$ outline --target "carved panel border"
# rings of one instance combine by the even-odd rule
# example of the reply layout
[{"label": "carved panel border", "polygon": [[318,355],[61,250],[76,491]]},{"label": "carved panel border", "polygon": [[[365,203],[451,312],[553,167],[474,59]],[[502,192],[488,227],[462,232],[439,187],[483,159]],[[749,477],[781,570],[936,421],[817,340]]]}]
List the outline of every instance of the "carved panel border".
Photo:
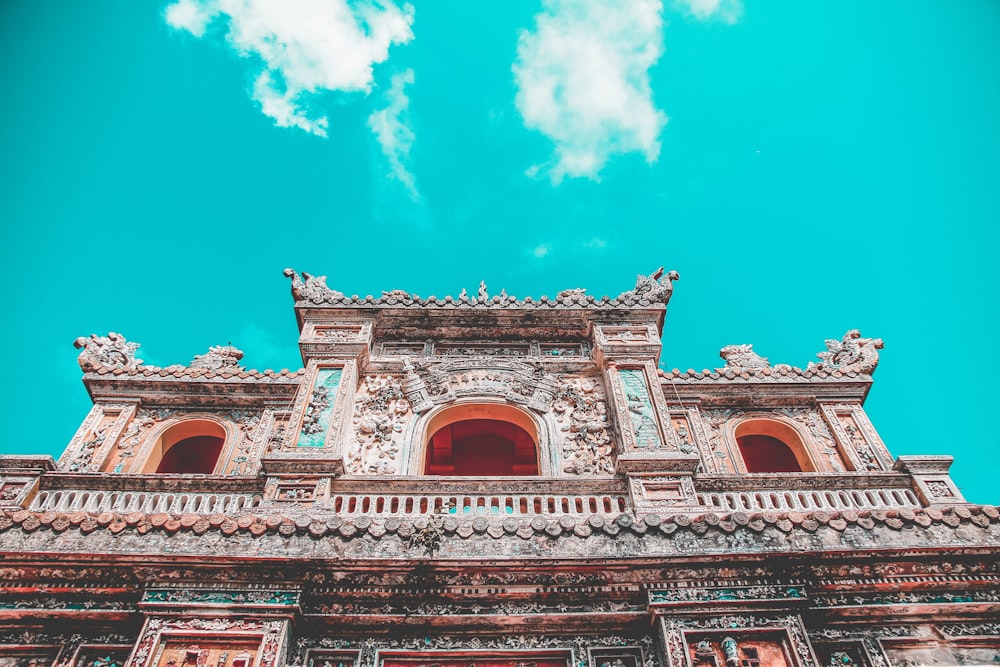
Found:
[{"label": "carved panel border", "polygon": [[891,470],[893,463],[892,457],[872,425],[860,404],[836,404],[822,403],[821,409],[827,424],[835,435],[842,451],[846,452],[856,470],[863,471]]}]

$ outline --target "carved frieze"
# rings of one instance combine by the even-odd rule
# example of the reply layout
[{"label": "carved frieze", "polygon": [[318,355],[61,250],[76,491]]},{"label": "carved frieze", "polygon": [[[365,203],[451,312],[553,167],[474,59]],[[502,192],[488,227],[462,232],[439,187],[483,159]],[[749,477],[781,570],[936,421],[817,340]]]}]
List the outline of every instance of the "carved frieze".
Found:
[{"label": "carved frieze", "polygon": [[662,617],[660,624],[668,667],[683,667],[687,665],[710,665],[714,667],[755,667],[759,665],[794,667],[818,667],[811,651],[801,619],[796,615],[759,616],[755,615],[718,615],[709,617]]},{"label": "carved frieze", "polygon": [[562,458],[562,471],[571,475],[613,475],[615,470],[614,451],[615,447],[611,434],[609,417],[603,391],[600,382],[589,378],[563,378],[552,406],[556,421],[560,424],[560,447]]},{"label": "carved frieze", "polygon": [[403,444],[401,436],[406,418],[411,412],[409,403],[398,377],[390,375],[365,375],[357,395],[352,422],[354,427],[353,439],[345,449],[345,466],[348,471],[355,474],[392,475],[398,472],[398,456]]},{"label": "carved frieze", "polygon": [[416,413],[420,414],[438,405],[469,397],[500,398],[539,412],[547,412],[550,408],[557,389],[556,379],[549,374],[541,363],[529,364],[513,360],[493,357],[472,357],[465,359],[432,363],[415,359],[404,359],[404,369],[407,373],[402,386]]},{"label": "carved frieze", "polygon": [[282,649],[286,632],[286,621],[252,619],[236,617],[217,618],[191,617],[166,618],[154,617],[147,620],[127,667],[177,667],[184,664],[197,665],[203,651],[210,651],[214,666],[218,661],[216,654],[245,655],[242,667],[276,667]]}]

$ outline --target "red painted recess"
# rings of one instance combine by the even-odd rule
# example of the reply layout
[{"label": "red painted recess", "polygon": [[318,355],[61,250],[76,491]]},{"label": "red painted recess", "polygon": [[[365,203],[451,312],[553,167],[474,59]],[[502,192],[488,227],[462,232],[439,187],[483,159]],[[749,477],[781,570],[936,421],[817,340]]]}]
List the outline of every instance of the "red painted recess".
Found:
[{"label": "red painted recess", "polygon": [[803,472],[792,450],[781,440],[772,436],[755,434],[736,438],[748,473],[795,472]]},{"label": "red painted recess", "polygon": [[223,438],[212,436],[202,435],[187,438],[179,441],[169,448],[161,460],[155,473],[172,473],[211,474],[214,470],[224,443]]},{"label": "red painted recess", "polygon": [[432,475],[475,476],[538,476],[537,447],[529,433],[516,424],[500,420],[484,419],[472,419],[454,422],[441,428],[433,434],[428,443],[425,464],[425,474]]}]

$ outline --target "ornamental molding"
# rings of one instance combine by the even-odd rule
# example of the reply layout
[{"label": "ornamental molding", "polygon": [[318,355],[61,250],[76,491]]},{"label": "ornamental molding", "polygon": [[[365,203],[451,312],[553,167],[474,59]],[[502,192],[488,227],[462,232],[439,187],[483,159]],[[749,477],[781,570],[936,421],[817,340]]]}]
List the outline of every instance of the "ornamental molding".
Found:
[{"label": "ornamental molding", "polygon": [[540,363],[529,364],[511,359],[491,357],[469,357],[435,363],[419,359],[404,358],[403,369],[406,373],[401,386],[415,414],[425,413],[433,407],[475,398],[502,399],[540,413],[548,413],[558,389],[558,379]]},{"label": "ornamental molding", "polygon": [[490,295],[485,283],[481,281],[475,294],[470,295],[464,288],[458,297],[426,298],[397,289],[383,292],[380,296],[348,296],[327,286],[325,276],[314,276],[305,272],[299,273],[292,269],[284,269],[284,275],[291,279],[291,292],[296,305],[311,306],[332,306],[421,309],[429,308],[466,309],[571,309],[604,310],[628,308],[661,309],[667,305],[672,295],[674,282],[679,279],[679,273],[661,268],[651,274],[637,276],[635,287],[612,298],[607,297],[595,298],[579,288],[561,290],[553,300],[543,296],[536,300],[529,297],[521,299],[508,295],[504,289],[497,295]]}]

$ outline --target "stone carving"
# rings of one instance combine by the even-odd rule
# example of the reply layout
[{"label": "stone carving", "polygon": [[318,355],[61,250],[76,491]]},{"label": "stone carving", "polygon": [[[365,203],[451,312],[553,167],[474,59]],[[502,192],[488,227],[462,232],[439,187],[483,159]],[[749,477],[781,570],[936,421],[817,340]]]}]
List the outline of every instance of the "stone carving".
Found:
[{"label": "stone carving", "polygon": [[79,337],[74,342],[74,347],[82,350],[78,357],[79,365],[84,372],[96,372],[102,370],[123,369],[127,371],[136,371],[143,362],[135,357],[136,350],[141,346],[137,343],[128,342],[121,334],[111,332],[105,337],[93,334],[89,337]]},{"label": "stone carving", "polygon": [[104,443],[109,429],[113,426],[114,422],[110,421],[101,424],[94,430],[90,437],[83,442],[77,454],[67,467],[70,472],[90,472],[94,471],[92,467],[94,456],[98,450]]},{"label": "stone carving", "polygon": [[232,456],[227,466],[228,470],[227,475],[234,476],[248,474],[256,458],[254,451],[259,451],[267,429],[267,419],[269,411],[262,412],[243,410],[235,410],[228,415],[239,427],[244,436],[238,439],[236,445],[233,449]]},{"label": "stone carving", "polygon": [[837,449],[836,443],[826,423],[818,412],[805,408],[788,408],[779,412],[805,426],[808,430],[814,444],[818,445],[820,452],[826,456],[831,469],[835,472],[844,472],[843,461]]},{"label": "stone carving", "polygon": [[881,469],[876,455],[862,430],[856,422],[852,414],[848,413],[838,413],[836,416],[864,469],[868,471],[876,471]]},{"label": "stone carving", "polygon": [[148,429],[172,415],[172,411],[161,409],[157,410],[141,409],[136,414],[120,437],[112,455],[112,462],[114,463],[113,472],[120,473],[127,464],[128,459],[135,457],[135,449],[143,440]]},{"label": "stone carving", "polygon": [[574,298],[586,295],[586,290],[583,288],[572,288],[570,289],[566,289],[559,292],[558,293],[556,298],[560,300],[568,298]]},{"label": "stone carving", "polygon": [[397,289],[382,292],[382,298],[388,300],[410,300],[413,298],[410,294],[403,290]]},{"label": "stone carving", "polygon": [[481,304],[487,301],[489,297],[488,296],[487,287],[485,281],[480,281],[479,287],[477,293],[477,299]]},{"label": "stone carving", "polygon": [[231,632],[240,637],[251,633],[261,635],[264,648],[258,667],[274,667],[277,658],[276,651],[280,643],[284,628],[284,621],[256,620],[233,618],[157,618],[148,619],[127,667],[144,667],[158,646],[169,633],[182,633],[186,631],[200,631],[216,633],[226,633]]},{"label": "stone carving", "polygon": [[410,405],[397,378],[389,375],[370,375],[365,377],[355,405],[353,421],[355,429],[355,442],[346,456],[346,466],[350,472],[361,474],[389,475],[397,473],[396,458],[400,448],[398,434],[402,432],[405,417],[410,411]]},{"label": "stone carving", "polygon": [[826,350],[816,355],[822,360],[818,363],[813,362],[809,364],[808,369],[819,369],[827,371],[838,370],[847,370],[870,375],[874,372],[879,360],[879,355],[878,351],[884,347],[883,339],[862,338],[859,330],[853,329],[847,332],[840,341],[829,339],[825,341]]},{"label": "stone carving", "polygon": [[320,368],[317,372],[315,382],[303,415],[301,430],[297,446],[302,447],[320,447],[324,446],[332,417],[334,400],[343,374],[343,368]]},{"label": "stone carving", "polygon": [[217,371],[230,370],[239,372],[246,369],[238,364],[245,354],[242,351],[230,345],[224,346],[212,346],[207,353],[195,356],[190,364],[190,368],[199,368]]},{"label": "stone carving", "polygon": [[[304,665],[304,655],[313,648],[355,649],[360,651],[358,663],[359,667],[375,667],[376,652],[390,650],[419,651],[453,651],[466,650],[517,651],[535,649],[555,649],[572,650],[576,656],[586,656],[590,647],[619,647],[640,646],[645,657],[643,667],[656,667],[655,652],[652,638],[645,635],[634,637],[611,634],[587,635],[551,635],[537,634],[525,635],[505,633],[498,635],[481,634],[463,635],[450,635],[431,633],[423,633],[413,636],[390,635],[386,636],[354,639],[326,636],[311,636],[299,638],[294,651],[296,657],[290,664]],[[582,660],[578,665],[585,666],[587,661]]]},{"label": "stone carving", "polygon": [[726,367],[742,369],[750,369],[769,368],[770,366],[768,359],[761,356],[752,350],[752,344],[740,344],[738,345],[730,345],[723,347],[720,351],[720,355],[726,362]]},{"label": "stone carving", "polygon": [[306,413],[303,419],[302,426],[302,434],[313,435],[321,433],[324,429],[320,421],[320,416],[324,410],[330,406],[330,398],[328,389],[322,385],[318,385],[314,389],[306,408]]},{"label": "stone carving", "polygon": [[553,402],[552,408],[564,434],[561,447],[563,458],[563,472],[575,475],[613,475],[616,467],[613,458],[614,445],[609,432],[610,424],[607,412],[607,406],[598,383],[586,378],[572,378],[564,380]]},{"label": "stone carving", "polygon": [[293,297],[296,302],[307,301],[317,304],[321,304],[332,298],[343,298],[343,293],[332,290],[326,285],[326,276],[314,276],[302,271],[302,277],[292,269],[288,268],[284,270],[284,275],[292,280],[291,289]]},{"label": "stone carving", "polygon": [[927,489],[934,498],[954,498],[955,495],[947,483],[942,480],[929,480],[924,483]]},{"label": "stone carving", "polygon": [[636,284],[633,290],[621,294],[618,298],[624,300],[633,299],[646,302],[666,305],[669,301],[673,291],[673,281],[679,280],[679,274],[675,271],[664,272],[662,266],[658,270],[648,276],[641,275],[637,276]]},{"label": "stone carving", "polygon": [[555,379],[545,372],[544,366],[539,362],[531,364],[495,357],[476,356],[463,359],[432,364],[420,359],[404,358],[403,367],[407,374],[403,383],[403,390],[417,413],[425,412],[435,405],[447,403],[464,396],[496,396],[541,412],[549,411],[556,390]]},{"label": "stone carving", "polygon": [[618,371],[624,387],[627,408],[631,421],[635,447],[640,448],[656,448],[662,446],[662,442],[657,427],[654,409],[643,371],[638,369],[622,369]]}]

